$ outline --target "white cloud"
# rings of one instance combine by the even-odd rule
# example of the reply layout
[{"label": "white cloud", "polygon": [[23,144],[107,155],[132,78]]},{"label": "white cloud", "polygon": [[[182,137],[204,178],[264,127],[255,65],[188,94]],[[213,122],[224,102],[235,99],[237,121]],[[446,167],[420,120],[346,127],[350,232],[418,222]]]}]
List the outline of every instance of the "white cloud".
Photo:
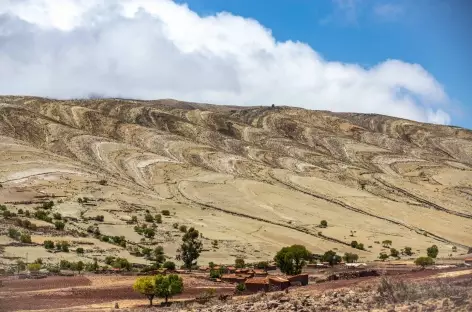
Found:
[{"label": "white cloud", "polygon": [[443,106],[450,102],[441,85],[419,65],[391,59],[370,68],[324,60],[308,45],[298,42],[277,42],[269,31],[256,21],[226,13],[205,17],[201,17],[186,6],[165,0],[0,0],[0,94],[23,94],[64,98],[83,97],[93,93],[111,97],[118,96],[143,99],[172,98],[221,104],[250,105],[289,105],[315,109],[377,113],[436,123],[448,123],[450,119]]},{"label": "white cloud", "polygon": [[403,8],[401,5],[392,3],[382,3],[374,6],[373,10],[375,15],[379,17],[383,20],[392,21],[396,20],[404,13]]}]

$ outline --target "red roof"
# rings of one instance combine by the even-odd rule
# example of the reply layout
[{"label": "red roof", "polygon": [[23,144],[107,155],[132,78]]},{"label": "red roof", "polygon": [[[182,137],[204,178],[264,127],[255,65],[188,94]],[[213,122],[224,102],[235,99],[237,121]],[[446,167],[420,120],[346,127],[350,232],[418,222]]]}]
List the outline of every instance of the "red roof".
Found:
[{"label": "red roof", "polygon": [[251,278],[247,279],[245,283],[248,284],[269,284],[269,282],[267,278],[263,277],[253,277],[255,278]]}]

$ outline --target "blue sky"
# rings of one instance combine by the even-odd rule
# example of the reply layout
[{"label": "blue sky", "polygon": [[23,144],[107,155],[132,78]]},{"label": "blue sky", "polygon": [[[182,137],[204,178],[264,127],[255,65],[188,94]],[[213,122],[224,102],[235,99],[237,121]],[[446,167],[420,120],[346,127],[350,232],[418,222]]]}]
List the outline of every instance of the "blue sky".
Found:
[{"label": "blue sky", "polygon": [[143,99],[172,98],[185,101],[248,106],[287,105],[311,109],[344,112],[376,113],[425,122],[458,125],[472,129],[471,50],[470,39],[472,0],[174,0],[20,0],[0,0],[0,94],[45,96],[55,98],[82,98],[94,95]]},{"label": "blue sky", "polygon": [[240,0],[185,0],[176,2],[187,3],[190,9],[202,15],[211,15],[223,11],[255,19],[271,30],[274,37],[280,41],[290,40],[306,42],[322,55],[325,59],[350,63],[358,63],[365,66],[372,66],[388,59],[397,59],[411,63],[419,63],[443,85],[453,102],[452,124],[472,129],[472,17],[472,0],[393,0],[389,1],[375,0],[275,0],[268,1]]}]

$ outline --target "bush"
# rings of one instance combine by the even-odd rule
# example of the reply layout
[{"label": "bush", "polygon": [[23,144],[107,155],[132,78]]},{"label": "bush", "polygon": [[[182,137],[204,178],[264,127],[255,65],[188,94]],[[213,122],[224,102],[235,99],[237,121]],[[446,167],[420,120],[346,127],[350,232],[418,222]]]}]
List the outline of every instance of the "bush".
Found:
[{"label": "bush", "polygon": [[102,181],[101,179],[98,183],[103,186],[107,185],[107,180],[102,179]]},{"label": "bush", "polygon": [[64,222],[60,221],[56,221],[54,224],[56,229],[58,230],[62,230],[60,231],[64,230],[65,224]]},{"label": "bush", "polygon": [[387,254],[383,252],[379,254],[379,259],[382,259],[380,260],[385,261],[387,258],[388,260],[389,255],[387,255]]},{"label": "bush", "polygon": [[360,250],[364,250],[364,246],[363,243],[359,243],[356,248]]},{"label": "bush", "polygon": [[53,218],[57,220],[61,220],[62,218],[62,217],[60,213],[54,213],[53,216]]},{"label": "bush", "polygon": [[60,242],[56,242],[56,249],[60,251],[67,252],[69,252],[69,243],[67,241],[64,241]]},{"label": "bush", "polygon": [[184,233],[187,232],[187,226],[183,225],[182,224],[179,228],[180,231]]},{"label": "bush", "polygon": [[43,244],[45,249],[54,249],[54,242],[50,240],[45,240]]},{"label": "bush", "polygon": [[403,252],[401,252],[405,255],[410,256],[414,253],[412,253],[412,248],[407,246],[403,249]]},{"label": "bush", "polygon": [[3,216],[6,220],[7,219],[13,216],[13,215],[10,211],[6,210],[3,211]]},{"label": "bush", "polygon": [[79,254],[84,254],[84,249],[81,247],[80,247],[76,249],[76,253]]},{"label": "bush", "polygon": [[52,201],[48,201],[50,202],[45,202],[42,204],[42,208],[47,210],[52,208],[54,206],[54,202]]},{"label": "bush", "polygon": [[212,247],[214,248],[218,248],[218,241],[217,240],[213,240],[212,243]]},{"label": "bush", "polygon": [[221,272],[218,270],[210,270],[210,278],[220,278],[221,276]]},{"label": "bush", "polygon": [[94,220],[99,222],[103,222],[104,220],[104,216],[102,215],[98,215],[94,217]]},{"label": "bush", "polygon": [[170,261],[166,261],[165,263],[164,261],[163,268],[169,269],[167,270],[173,270],[171,271],[175,270],[176,266],[174,262]]},{"label": "bush", "polygon": [[428,257],[435,258],[437,257],[438,253],[438,247],[435,245],[432,246],[428,248],[427,249],[427,253]]},{"label": "bush", "polygon": [[8,236],[13,239],[17,240],[21,237],[21,233],[15,229],[13,228],[9,228],[8,231]]},{"label": "bush", "polygon": [[31,217],[29,216],[31,215],[29,210],[26,210],[25,212],[25,216],[27,217]]},{"label": "bush", "polygon": [[136,223],[137,223],[137,220],[138,222],[137,216],[132,216],[131,220],[131,222]]},{"label": "bush", "polygon": [[24,243],[32,243],[31,238],[31,236],[27,233],[22,233],[20,239],[21,242]]},{"label": "bush", "polygon": [[382,241],[382,243],[383,247],[388,248],[392,245],[392,241],[390,240],[386,240]]},{"label": "bush", "polygon": [[146,228],[143,233],[145,234],[143,235],[147,238],[153,238],[155,235],[155,231],[152,229]]},{"label": "bush", "polygon": [[161,211],[162,215],[166,216],[170,216],[170,211],[168,210],[163,210]]},{"label": "bush", "polygon": [[173,226],[174,229],[176,229],[180,226],[179,225],[178,223],[174,223]]},{"label": "bush", "polygon": [[154,218],[156,223],[161,224],[162,222],[162,215],[160,214],[156,214]]},{"label": "bush", "polygon": [[358,242],[356,241],[352,241],[350,244],[351,247],[353,248],[357,248]]},{"label": "bush", "polygon": [[429,256],[427,257],[420,257],[415,260],[415,265],[416,265],[420,266],[424,268],[426,266],[433,265],[434,263],[434,261],[431,256],[430,258]]},{"label": "bush", "polygon": [[154,221],[154,220],[153,216],[149,213],[147,213],[144,218],[146,222],[150,222],[150,223]]},{"label": "bush", "polygon": [[18,211],[18,214],[24,214],[23,208],[22,210],[21,207]]},{"label": "bush", "polygon": [[236,287],[236,291],[238,292],[242,292],[246,290],[246,287],[244,283],[239,283]]},{"label": "bush", "polygon": [[31,272],[38,272],[41,268],[41,264],[37,263],[31,263],[33,264],[28,264],[28,270]]},{"label": "bush", "polygon": [[329,225],[328,224],[326,220],[322,220],[320,223],[320,227],[325,228]]},{"label": "bush", "polygon": [[115,268],[126,269],[124,270],[130,271],[131,269],[131,265],[127,259],[123,258],[116,258],[111,265]]},{"label": "bush", "polygon": [[398,250],[394,249],[396,248],[391,248],[390,251],[390,256],[393,257],[399,257],[399,253]]},{"label": "bush", "polygon": [[257,263],[256,263],[254,267],[257,269],[267,270],[268,266],[269,268],[269,263],[266,261],[262,261]]},{"label": "bush", "polygon": [[321,259],[322,261],[327,262],[332,266],[340,262],[341,260],[341,258],[338,254],[337,256],[335,251],[330,250],[326,252],[325,253]]},{"label": "bush", "polygon": [[7,209],[8,208],[4,205],[0,205],[0,211],[6,211]]},{"label": "bush", "polygon": [[455,246],[452,247],[452,252],[457,252],[457,247]]}]

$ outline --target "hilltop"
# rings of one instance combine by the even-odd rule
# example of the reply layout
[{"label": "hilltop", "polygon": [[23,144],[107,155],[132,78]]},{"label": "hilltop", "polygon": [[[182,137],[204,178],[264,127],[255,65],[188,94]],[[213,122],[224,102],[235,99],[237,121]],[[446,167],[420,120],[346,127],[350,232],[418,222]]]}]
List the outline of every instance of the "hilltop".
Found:
[{"label": "hilltop", "polygon": [[[308,110],[290,107],[238,107],[191,103],[172,100],[143,101],[118,99],[76,100],[64,101],[33,97],[0,97],[0,204],[5,204],[11,212],[31,211],[29,219],[38,228],[24,230],[31,234],[33,245],[22,245],[7,237],[7,227],[14,226],[9,219],[0,219],[3,266],[27,254],[30,259],[77,259],[76,253],[50,253],[40,245],[46,240],[68,240],[73,248],[84,247],[86,258],[98,257],[101,262],[108,255],[124,257],[135,263],[148,263],[135,252],[145,247],[163,246],[167,255],[174,256],[181,237],[180,226],[194,227],[203,234],[204,249],[198,263],[233,263],[235,257],[244,257],[247,262],[271,260],[281,247],[297,243],[305,245],[312,252],[321,254],[330,249],[339,253],[356,252],[362,262],[377,259],[380,252],[389,250],[381,242],[391,240],[391,246],[399,250],[409,245],[416,256],[424,255],[427,248],[434,244],[439,247],[439,258],[458,257],[467,253],[472,234],[472,131],[455,127],[427,124],[385,116]],[[56,230],[53,224],[31,217],[37,207],[53,200],[51,211],[67,221],[64,230]],[[145,223],[146,213],[162,215],[162,223],[156,223],[156,237],[149,239],[136,232],[135,227]],[[127,248],[101,240],[87,231],[91,227],[106,236],[125,236]],[[352,241],[364,244],[364,250],[351,248]],[[319,226],[326,219],[327,227]]]}]

